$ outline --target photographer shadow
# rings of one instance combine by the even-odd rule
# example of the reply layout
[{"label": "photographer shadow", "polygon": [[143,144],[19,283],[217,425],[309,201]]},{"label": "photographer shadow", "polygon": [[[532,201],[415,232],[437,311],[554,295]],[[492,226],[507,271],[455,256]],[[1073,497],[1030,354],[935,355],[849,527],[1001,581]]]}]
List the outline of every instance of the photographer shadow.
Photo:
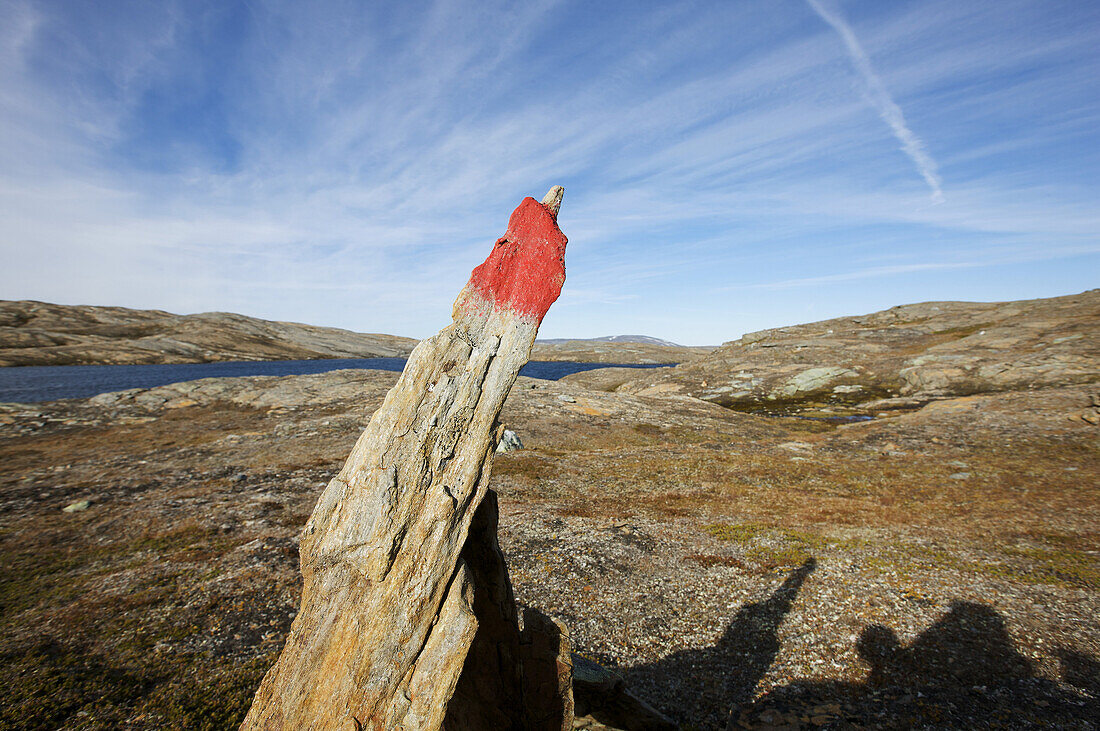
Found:
[{"label": "photographer shadow", "polygon": [[779,719],[796,726],[900,728],[924,727],[957,728],[1092,728],[1085,719],[1100,719],[1096,696],[1084,679],[1097,663],[1079,654],[1062,651],[1062,678],[1082,692],[1073,692],[1036,674],[1033,663],[1018,651],[1006,629],[1003,617],[990,606],[974,602],[954,601],[947,613],[905,646],[892,629],[876,624],[865,627],[856,645],[860,657],[870,668],[865,682],[799,680],[771,690],[752,703],[733,710],[728,728],[738,728]]},{"label": "photographer shadow", "polygon": [[779,628],[803,585],[817,565],[813,557],[792,572],[767,599],[741,606],[720,639],[711,647],[676,652],[656,662],[623,670],[628,686],[642,697],[677,699],[674,707],[665,705],[659,709],[686,728],[712,729],[768,727],[805,728],[1001,728],[1091,728],[1099,717],[1097,661],[1079,653],[1059,650],[1064,686],[1037,675],[1033,663],[1017,650],[1001,615],[991,607],[977,602],[954,601],[943,616],[905,645],[891,628],[875,624],[865,627],[855,647],[869,670],[865,682],[798,680],[773,688],[754,700],[755,689],[780,652]]},{"label": "photographer shadow", "polygon": [[676,652],[656,662],[623,670],[627,684],[641,695],[679,699],[679,707],[661,709],[678,721],[704,728],[723,728],[730,709],[751,699],[754,689],[775,659],[780,649],[778,630],[806,579],[816,568],[816,559],[810,558],[789,575],[766,600],[747,604],[740,608],[719,640],[711,647]]}]

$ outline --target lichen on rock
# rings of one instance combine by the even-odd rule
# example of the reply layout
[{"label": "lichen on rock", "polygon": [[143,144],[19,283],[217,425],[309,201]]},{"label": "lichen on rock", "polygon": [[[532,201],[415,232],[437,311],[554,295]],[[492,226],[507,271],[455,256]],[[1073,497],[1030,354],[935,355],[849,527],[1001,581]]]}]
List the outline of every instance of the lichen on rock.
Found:
[{"label": "lichen on rock", "polygon": [[[301,606],[281,655],[262,683],[241,729],[322,729],[350,725],[367,729],[441,729],[481,728],[569,728],[572,704],[561,696],[559,684],[525,685],[517,615],[503,558],[496,546],[496,509],[487,482],[502,430],[497,419],[520,369],[529,358],[541,319],[559,294],[564,280],[565,237],[555,223],[563,189],[555,186],[542,201],[526,198],[511,216],[508,229],[456,299],[452,324],[417,345],[400,377],[370,421],[338,476],[326,487],[302,533],[300,552],[304,585]],[[528,722],[527,710],[538,707],[539,723]],[[524,697],[527,692],[552,693],[548,698]]]}]

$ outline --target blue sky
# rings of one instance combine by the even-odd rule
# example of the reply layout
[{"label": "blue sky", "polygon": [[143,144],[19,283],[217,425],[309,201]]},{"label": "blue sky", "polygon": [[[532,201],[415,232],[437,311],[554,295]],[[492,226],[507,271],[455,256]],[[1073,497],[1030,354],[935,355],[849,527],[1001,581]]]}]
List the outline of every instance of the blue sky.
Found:
[{"label": "blue sky", "polygon": [[454,296],[500,234],[517,202],[559,183],[567,189],[559,221],[569,240],[566,289],[542,325],[545,338],[647,333],[687,344],[715,344],[756,330],[933,299],[1002,300],[1070,294],[1100,285],[1100,2],[789,0],[690,2],[181,2],[0,2],[0,297],[195,312],[217,310],[423,338],[447,323]]}]

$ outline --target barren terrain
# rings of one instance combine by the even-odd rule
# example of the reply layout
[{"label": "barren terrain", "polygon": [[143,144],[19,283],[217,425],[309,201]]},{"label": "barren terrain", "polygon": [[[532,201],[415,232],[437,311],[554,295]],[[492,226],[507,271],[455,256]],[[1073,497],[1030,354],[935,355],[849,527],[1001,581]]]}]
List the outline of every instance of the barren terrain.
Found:
[{"label": "barren terrain", "polygon": [[930,302],[898,306],[879,312],[749,333],[677,368],[640,371],[604,369],[567,377],[572,382],[593,388],[645,395],[686,394],[742,411],[811,413],[819,415],[871,414],[884,410],[916,407],[936,398],[1096,382],[1100,379],[1100,289],[1055,298],[1002,302]]},{"label": "barren terrain", "polygon": [[[492,480],[501,498],[501,538],[520,602],[565,620],[577,650],[623,674],[632,690],[689,728],[1095,728],[1099,717],[1100,575],[1098,384],[1092,383],[933,399],[854,424],[740,413],[683,394],[640,395],[520,378],[502,417],[526,447],[497,457]],[[40,729],[230,728],[241,719],[260,679],[280,649],[299,600],[296,534],[397,374],[373,371],[338,371],[311,377],[215,379],[49,404],[7,405],[0,410],[0,687],[0,727]]]}]

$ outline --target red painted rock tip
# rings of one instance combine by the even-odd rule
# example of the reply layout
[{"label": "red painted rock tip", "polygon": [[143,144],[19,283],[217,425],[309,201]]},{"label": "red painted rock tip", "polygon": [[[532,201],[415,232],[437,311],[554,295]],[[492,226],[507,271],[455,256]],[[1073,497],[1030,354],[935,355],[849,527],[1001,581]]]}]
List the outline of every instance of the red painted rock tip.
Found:
[{"label": "red painted rock tip", "polygon": [[[558,227],[556,219],[562,192],[561,187],[554,187],[541,203],[530,197],[525,198],[511,215],[505,235],[498,240],[486,261],[473,270],[465,291],[474,292],[496,307],[506,307],[523,316],[532,317],[539,325],[549,308],[559,296],[565,280],[564,256],[567,240]],[[467,296],[461,306],[468,308],[473,304]]]}]

